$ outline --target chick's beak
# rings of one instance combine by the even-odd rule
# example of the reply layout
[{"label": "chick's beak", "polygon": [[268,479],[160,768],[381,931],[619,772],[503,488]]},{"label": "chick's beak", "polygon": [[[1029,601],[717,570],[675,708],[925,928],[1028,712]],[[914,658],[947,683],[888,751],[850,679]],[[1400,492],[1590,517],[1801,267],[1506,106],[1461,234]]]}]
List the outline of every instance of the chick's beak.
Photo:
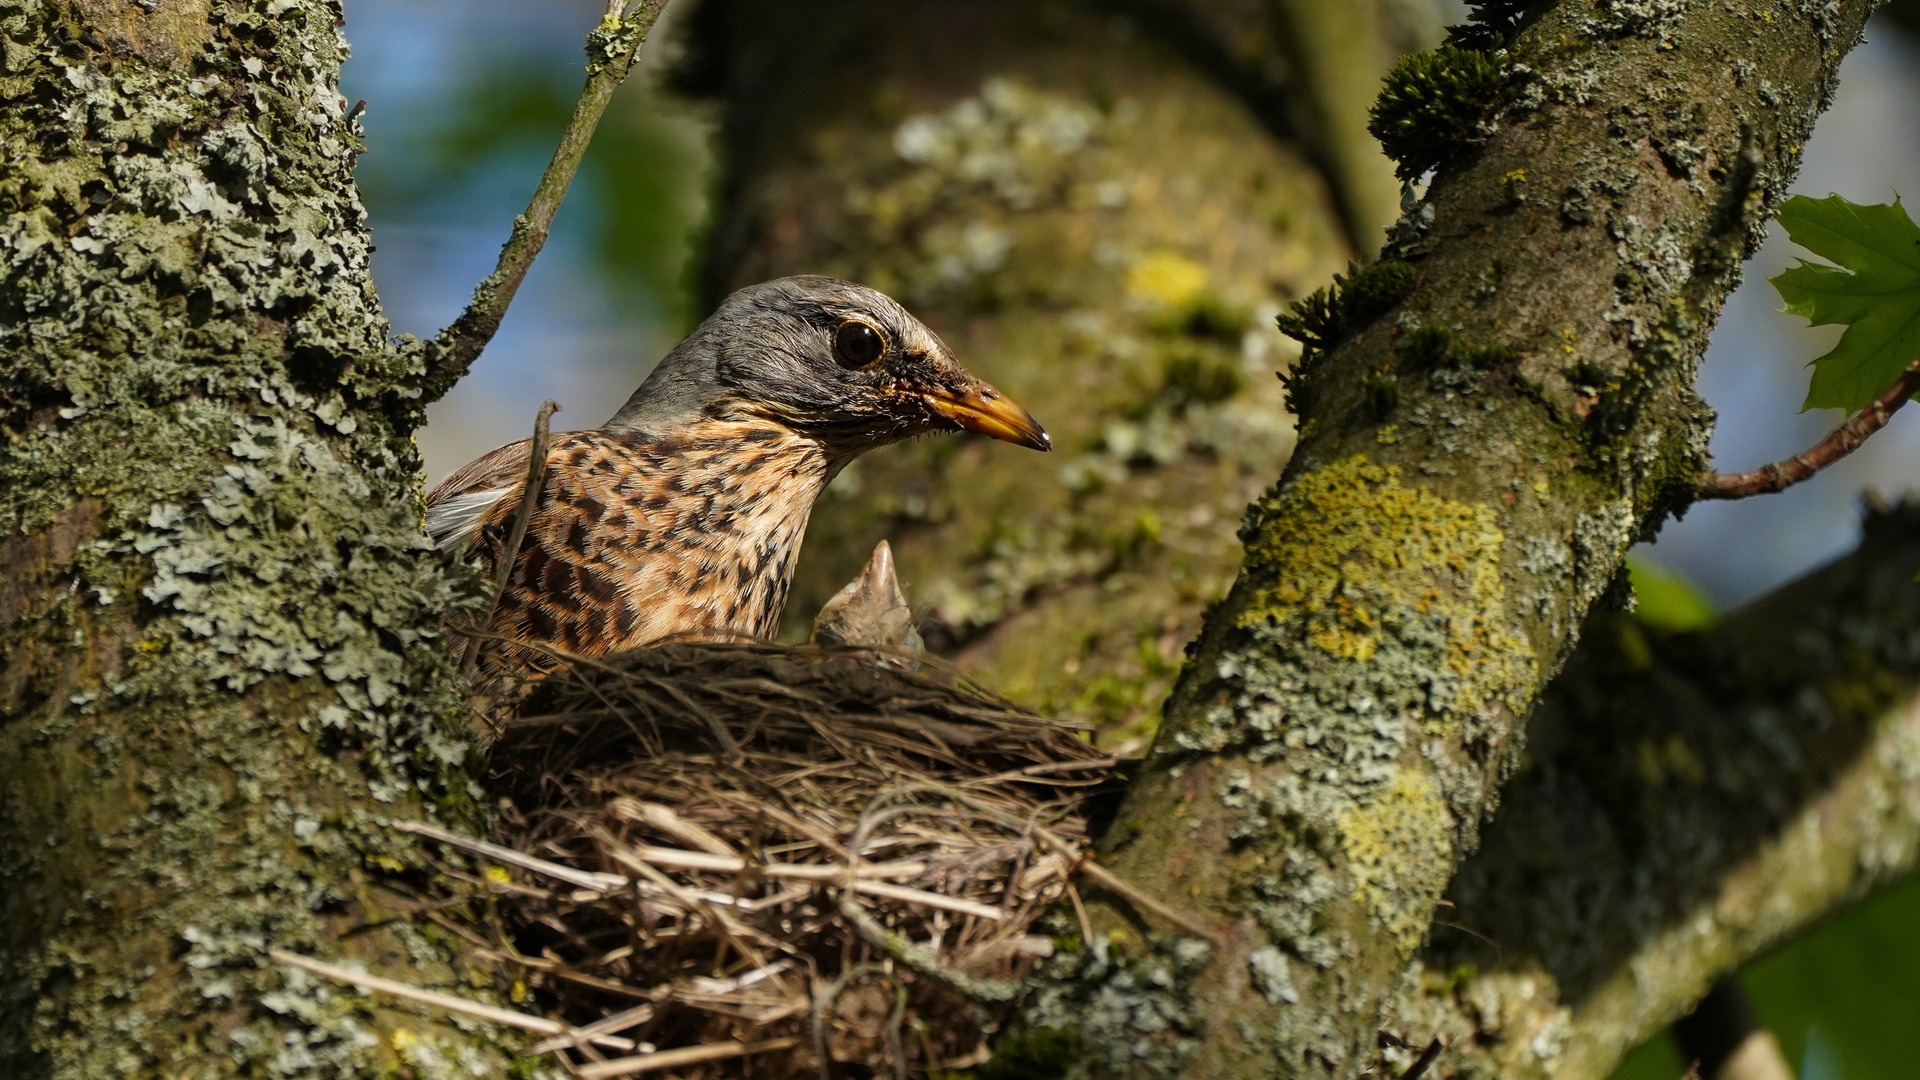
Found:
[{"label": "chick's beak", "polygon": [[924,394],[924,401],[934,412],[964,429],[1043,452],[1051,449],[1050,437],[1028,411],[985,383],[975,382],[953,390],[942,389]]}]

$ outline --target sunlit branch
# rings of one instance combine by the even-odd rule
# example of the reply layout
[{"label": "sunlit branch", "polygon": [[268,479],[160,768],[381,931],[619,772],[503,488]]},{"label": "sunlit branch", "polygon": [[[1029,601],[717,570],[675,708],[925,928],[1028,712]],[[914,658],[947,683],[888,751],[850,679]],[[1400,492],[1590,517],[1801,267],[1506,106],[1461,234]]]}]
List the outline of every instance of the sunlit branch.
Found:
[{"label": "sunlit branch", "polygon": [[606,16],[586,41],[586,83],[552,157],[525,212],[516,218],[493,273],[477,285],[467,309],[429,343],[422,388],[427,402],[437,399],[463,377],[497,331],[507,309],[548,236],[551,224],[615,90],[627,78],[644,42],[668,0],[642,0],[630,14],[621,14],[628,0],[609,0]]}]

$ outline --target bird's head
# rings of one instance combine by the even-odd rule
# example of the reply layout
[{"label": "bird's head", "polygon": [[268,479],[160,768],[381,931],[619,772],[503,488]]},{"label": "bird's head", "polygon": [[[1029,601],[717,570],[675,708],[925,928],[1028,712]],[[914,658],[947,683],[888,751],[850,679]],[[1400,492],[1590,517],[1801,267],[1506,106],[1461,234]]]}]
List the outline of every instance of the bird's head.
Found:
[{"label": "bird's head", "polygon": [[806,434],[850,455],[926,432],[969,430],[1038,450],[1050,450],[1050,438],[1026,410],[961,367],[941,339],[890,297],[865,287],[829,277],[803,276],[771,280],[734,293],[660,364],[607,426],[654,431],[695,415],[755,414]]}]

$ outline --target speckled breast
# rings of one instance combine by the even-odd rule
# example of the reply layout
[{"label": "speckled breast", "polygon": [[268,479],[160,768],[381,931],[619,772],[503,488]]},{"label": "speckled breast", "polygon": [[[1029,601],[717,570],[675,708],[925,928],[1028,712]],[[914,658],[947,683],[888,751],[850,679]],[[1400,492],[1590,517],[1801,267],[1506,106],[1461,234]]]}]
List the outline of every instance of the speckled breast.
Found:
[{"label": "speckled breast", "polygon": [[[782,428],[740,421],[712,421],[663,438],[587,430],[557,437],[550,451],[543,488],[490,629],[533,648],[505,646],[489,650],[488,667],[535,673],[551,669],[563,654],[592,657],[668,640],[729,640],[770,638],[779,623],[811,506],[832,472],[820,445]],[[517,492],[502,499],[484,516],[472,550],[491,575],[520,500]]]}]

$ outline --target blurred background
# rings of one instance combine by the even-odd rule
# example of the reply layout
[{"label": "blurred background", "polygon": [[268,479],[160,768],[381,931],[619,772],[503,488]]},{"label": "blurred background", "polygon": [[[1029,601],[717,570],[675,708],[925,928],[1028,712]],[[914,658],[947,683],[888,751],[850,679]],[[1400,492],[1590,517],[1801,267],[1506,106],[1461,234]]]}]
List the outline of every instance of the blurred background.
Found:
[{"label": "blurred background", "polygon": [[[579,86],[582,38],[603,10],[598,0],[347,0],[347,34],[355,49],[341,88],[348,101],[365,99],[369,148],[358,170],[377,247],[373,272],[395,332],[429,336],[454,318],[485,274],[547,160]],[[666,92],[660,79],[672,53],[674,5],[605,119],[547,245],[497,336],[466,380],[432,409],[419,437],[431,483],[495,446],[523,437],[542,398],[561,401],[560,428],[596,426],[618,407],[657,358],[704,313],[693,309],[691,263],[699,249],[715,167],[708,110]],[[1884,895],[1743,972],[1743,982],[1806,1080],[1893,1080],[1918,1074],[1906,1036],[1920,1029],[1920,882]],[[1700,505],[1640,553],[1644,573],[1666,569],[1693,586],[1707,606],[1724,611],[1852,548],[1857,536],[1857,501],[1868,488],[1894,497],[1920,484],[1920,410],[1913,410],[1832,471],[1787,493],[1737,503]],[[1722,471],[1744,471],[1804,449],[1842,419],[1836,412],[1799,412],[1807,384],[1806,363],[1830,348],[1840,332],[1784,315],[1767,279],[1792,263],[1796,252],[1777,227],[1724,312],[1705,362],[1702,392],[1721,414],[1713,449]],[[1796,192],[1870,203],[1920,191],[1920,42],[1882,17],[1844,65],[1838,97],[1808,146]],[[1664,1038],[1634,1056],[1621,1078],[1677,1078],[1684,1065]]]}]

